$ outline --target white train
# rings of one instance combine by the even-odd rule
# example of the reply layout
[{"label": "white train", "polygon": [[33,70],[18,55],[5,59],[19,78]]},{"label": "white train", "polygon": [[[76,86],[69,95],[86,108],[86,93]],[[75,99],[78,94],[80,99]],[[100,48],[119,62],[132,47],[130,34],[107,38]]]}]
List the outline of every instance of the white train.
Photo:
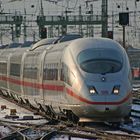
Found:
[{"label": "white train", "polygon": [[49,43],[46,46],[43,41],[35,44],[29,48],[23,48],[1,49],[0,52],[0,89],[2,94],[13,96],[19,100],[23,99],[25,102],[25,99],[29,101],[33,106],[40,107],[47,111],[48,107],[52,108],[55,113],[61,112],[68,114],[67,116],[76,118],[77,116],[80,120],[84,120],[93,121],[91,120],[102,121],[117,122],[122,120],[123,118],[128,117],[131,109],[132,97],[131,73],[129,61],[126,53],[124,49],[116,42],[112,40],[103,38],[81,38],[76,40],[53,44]]}]

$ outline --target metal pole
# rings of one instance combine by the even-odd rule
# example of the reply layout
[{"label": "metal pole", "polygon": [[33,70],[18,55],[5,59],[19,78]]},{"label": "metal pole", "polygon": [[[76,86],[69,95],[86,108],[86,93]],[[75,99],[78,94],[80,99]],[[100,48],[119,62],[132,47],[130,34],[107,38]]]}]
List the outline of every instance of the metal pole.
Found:
[{"label": "metal pole", "polygon": [[123,25],[123,45],[124,49],[126,49],[125,42],[125,25]]},{"label": "metal pole", "polygon": [[1,46],[3,43],[3,38],[2,29],[1,32],[0,36],[1,42]]},{"label": "metal pole", "polygon": [[114,11],[112,11],[112,29],[114,35]]},{"label": "metal pole", "polygon": [[[81,5],[80,7],[79,5],[79,20],[82,21],[82,16],[81,18],[82,14]],[[82,25],[79,25],[79,34],[82,35],[83,35],[82,32]]]},{"label": "metal pole", "polygon": [[27,38],[26,25],[26,9],[24,8],[25,15],[24,18],[24,24],[23,22],[24,28],[24,42],[26,42]]},{"label": "metal pole", "polygon": [[102,37],[107,37],[107,36],[108,26],[107,28],[108,24],[108,0],[102,0]]},{"label": "metal pole", "polygon": [[15,35],[14,28],[12,24],[11,28],[12,32],[11,30],[12,34],[12,42],[16,41],[15,40],[15,37],[14,39]]},{"label": "metal pole", "polygon": [[43,4],[42,0],[41,1],[40,5],[41,3],[41,10],[40,13],[41,11],[41,16],[44,16]]},{"label": "metal pole", "polygon": [[36,39],[36,34],[34,30],[33,35],[33,40],[35,43]]},{"label": "metal pole", "polygon": [[[91,4],[90,7],[90,13],[91,11],[90,15],[90,17],[91,15],[90,20],[93,21],[93,4]],[[90,25],[90,36],[93,37],[94,36],[93,32],[94,34],[93,29],[94,28],[93,25]]]}]

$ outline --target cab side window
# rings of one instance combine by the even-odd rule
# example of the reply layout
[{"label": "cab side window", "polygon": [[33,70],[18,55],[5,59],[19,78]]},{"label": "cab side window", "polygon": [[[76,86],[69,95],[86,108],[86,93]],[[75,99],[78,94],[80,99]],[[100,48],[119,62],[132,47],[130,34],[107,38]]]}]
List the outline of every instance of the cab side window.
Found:
[{"label": "cab side window", "polygon": [[73,81],[71,79],[71,75],[73,78],[73,75],[69,68],[66,64],[62,63],[62,67],[61,72],[60,80],[63,81],[69,85],[72,86]]}]

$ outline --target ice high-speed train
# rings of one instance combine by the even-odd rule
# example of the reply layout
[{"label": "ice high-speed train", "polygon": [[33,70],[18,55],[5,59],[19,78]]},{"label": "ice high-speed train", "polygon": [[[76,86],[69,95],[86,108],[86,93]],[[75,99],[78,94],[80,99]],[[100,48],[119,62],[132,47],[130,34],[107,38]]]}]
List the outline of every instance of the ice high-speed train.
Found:
[{"label": "ice high-speed train", "polygon": [[46,45],[42,43],[35,44],[30,48],[20,48],[0,49],[0,86],[1,94],[7,94],[16,98],[20,100],[29,101],[30,104],[37,107],[41,106],[44,110],[48,107],[52,108],[55,113],[62,113],[72,114],[77,117],[81,119],[90,120],[109,121],[113,122],[122,120],[123,118],[128,117],[131,109],[132,98],[131,89],[132,91],[131,80],[131,74],[129,61],[126,53],[124,49],[116,42],[112,40],[103,38],[82,38],[74,40],[60,43],[53,44],[53,43]]}]

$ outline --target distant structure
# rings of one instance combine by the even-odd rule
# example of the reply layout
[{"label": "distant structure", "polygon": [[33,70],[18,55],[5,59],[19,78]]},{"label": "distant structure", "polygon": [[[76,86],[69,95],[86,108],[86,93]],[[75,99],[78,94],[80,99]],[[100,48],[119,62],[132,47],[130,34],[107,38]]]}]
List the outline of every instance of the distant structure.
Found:
[{"label": "distant structure", "polygon": [[[107,37],[114,39],[115,36],[116,38],[116,32],[121,34],[121,31],[119,32],[120,29],[116,31],[117,27],[116,26],[118,21],[119,11],[123,11],[123,8],[126,7],[126,11],[129,12],[130,17],[133,19],[133,25],[135,25],[132,32],[130,31],[126,34],[130,37],[128,38],[133,37],[129,34],[134,34],[135,38],[139,36],[139,43],[140,41],[140,28],[137,22],[138,18],[138,12],[136,8],[137,8],[137,4],[139,0],[134,0],[135,6],[135,10],[130,12],[126,2],[126,5],[121,5],[121,3],[115,3],[115,5],[118,11],[114,11],[115,9],[112,10],[112,14],[109,10],[108,6],[112,1],[111,2],[107,0],[83,0],[83,5],[79,4],[78,5],[78,0],[75,0],[74,6],[71,8],[69,3],[73,0],[38,0],[38,3],[37,8],[39,9],[39,13],[35,14],[33,18],[29,18],[28,16],[31,16],[26,12],[26,8],[24,5],[24,9],[23,13],[16,11],[13,13],[4,13],[4,10],[2,6],[2,0],[0,0],[0,15],[1,13],[0,19],[0,38],[1,44],[3,44],[3,40],[2,42],[4,36],[8,36],[12,41],[13,42],[20,42],[21,38],[22,38],[25,43],[28,37],[29,39],[29,33],[33,41],[39,40],[39,39],[48,37],[49,38],[75,32],[83,36],[88,37],[98,36]],[[60,2],[62,4],[64,1],[65,5],[61,13],[57,13],[53,15],[49,14],[46,14],[46,12],[44,8],[45,2],[60,6]],[[101,7],[99,11],[95,13],[94,4],[96,2],[101,4]],[[11,2],[19,1],[23,1],[25,4],[25,0],[8,0]],[[31,4],[31,9],[33,9],[35,4]],[[8,26],[4,29],[1,25]],[[10,36],[8,35],[11,34]],[[118,35],[121,36],[123,35]]]},{"label": "distant structure", "polygon": [[[42,0],[41,1],[41,13],[38,17],[37,15],[37,23],[39,27],[39,33],[41,38],[42,34],[46,34],[43,32],[45,31],[44,27],[46,26],[50,26],[50,28],[48,28],[48,33],[49,37],[53,37],[53,26],[58,26],[58,30],[59,30],[61,26],[61,31],[57,31],[59,32],[59,34],[63,35],[67,33],[67,27],[70,25],[78,25],[79,27],[79,34],[83,35],[82,31],[82,27],[83,25],[87,25],[87,31],[91,30],[89,31],[91,32],[87,35],[89,36],[93,36],[93,26],[91,25],[102,25],[102,37],[107,37],[107,32],[108,18],[107,11],[108,13],[107,6],[108,8],[107,1],[109,0],[102,0],[102,15],[94,15],[93,12],[93,6],[94,5],[90,4],[90,10],[88,15],[82,15],[81,8],[81,6],[79,6],[79,15],[68,15],[69,11],[66,10],[65,13],[65,15],[55,16],[44,16],[43,9],[43,7]],[[86,2],[88,2],[87,0]]]},{"label": "distant structure", "polygon": [[[85,29],[85,25],[87,29],[86,37],[87,36],[94,36],[94,29],[93,25],[102,25],[102,35],[103,37],[107,37],[107,0],[102,0],[102,15],[94,15],[93,10],[93,4],[90,4],[90,10],[87,15],[83,15],[82,12],[81,6],[79,6],[79,14],[77,15],[68,15],[69,12],[66,8],[65,15],[49,16],[45,16],[44,13],[43,6],[43,2],[44,1],[40,0],[40,13],[37,17],[36,21],[33,22],[36,22],[39,28],[39,37],[41,38],[52,37],[54,36],[53,29],[55,25],[55,27],[57,26],[58,35],[63,35],[67,33],[68,33],[68,27],[71,26],[79,26],[79,34],[84,35],[83,32],[83,25]],[[7,24],[11,25],[12,39],[13,42],[17,42],[21,34],[21,27],[23,23],[24,29],[24,41],[26,41],[26,22],[28,22],[28,20],[26,18],[26,9],[25,11],[25,16],[21,15],[17,15],[17,13],[13,14],[9,13],[10,14],[1,13],[0,22],[0,24]],[[47,1],[56,3],[57,4],[58,1],[50,0],[52,1],[48,0]],[[88,4],[92,1],[86,1],[86,5],[88,2]],[[16,1],[17,0],[13,0],[12,2]]]}]

